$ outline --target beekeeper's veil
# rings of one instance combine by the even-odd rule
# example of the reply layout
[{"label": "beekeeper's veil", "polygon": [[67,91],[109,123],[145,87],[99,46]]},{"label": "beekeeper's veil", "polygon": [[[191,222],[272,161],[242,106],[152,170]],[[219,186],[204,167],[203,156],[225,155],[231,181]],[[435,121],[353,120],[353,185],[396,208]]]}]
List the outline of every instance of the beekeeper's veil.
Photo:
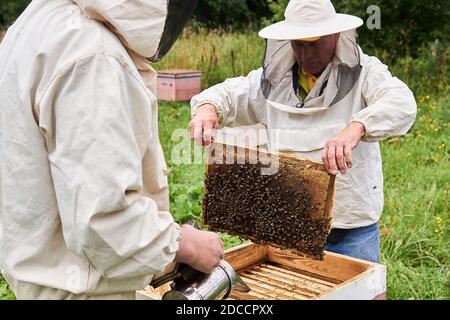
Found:
[{"label": "beekeeper's veil", "polygon": [[127,48],[142,56],[148,58],[151,62],[156,62],[160,60],[166,55],[173,45],[191,16],[197,4],[198,0],[71,0],[79,5],[83,12],[91,18],[104,22],[121,40]]},{"label": "beekeeper's veil", "polygon": [[329,0],[290,0],[285,13],[285,20],[265,28],[259,32],[260,36],[267,39],[266,51],[263,66],[264,71],[261,81],[261,88],[264,96],[271,100],[278,100],[283,97],[274,97],[271,92],[281,83],[287,72],[295,67],[296,60],[289,41],[293,40],[304,39],[340,33],[340,37],[336,49],[335,54],[330,67],[326,69],[328,86],[336,85],[337,93],[329,104],[330,106],[342,100],[350,91],[358,79],[361,71],[360,58],[360,53],[357,43],[356,28],[363,24],[362,19],[350,15],[338,14]]}]

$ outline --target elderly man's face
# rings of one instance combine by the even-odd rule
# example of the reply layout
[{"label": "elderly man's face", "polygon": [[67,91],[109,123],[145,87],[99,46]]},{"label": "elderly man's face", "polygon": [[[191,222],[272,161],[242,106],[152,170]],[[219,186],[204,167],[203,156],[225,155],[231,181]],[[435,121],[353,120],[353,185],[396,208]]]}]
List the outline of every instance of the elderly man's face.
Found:
[{"label": "elderly man's face", "polygon": [[298,40],[291,41],[291,45],[293,49],[298,64],[302,67],[305,72],[318,76],[323,72],[334,56],[337,42],[339,39],[339,33],[321,37],[319,40],[313,42]]}]

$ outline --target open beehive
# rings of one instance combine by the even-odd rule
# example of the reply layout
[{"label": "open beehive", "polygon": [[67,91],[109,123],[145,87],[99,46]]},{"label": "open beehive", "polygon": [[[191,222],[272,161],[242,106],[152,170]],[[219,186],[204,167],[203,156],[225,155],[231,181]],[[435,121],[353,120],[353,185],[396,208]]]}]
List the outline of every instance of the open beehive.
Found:
[{"label": "open beehive", "polygon": [[[216,231],[224,231],[254,241],[226,251],[225,259],[248,285],[252,290],[246,293],[235,291],[231,292],[228,299],[243,300],[300,300],[323,299],[384,299],[386,290],[386,268],[382,265],[323,251],[330,226],[334,191],[334,177],[329,175],[322,164],[311,160],[301,159],[282,154],[272,154],[260,149],[252,149],[215,143],[209,150],[206,172],[205,191],[203,206],[203,224]],[[155,289],[149,286],[137,292],[137,299],[160,299],[170,288],[170,282]]]},{"label": "open beehive", "polygon": [[334,190],[334,176],[328,174],[323,164],[312,160],[302,159],[279,153],[275,154],[261,149],[252,149],[218,143],[214,143],[209,149],[206,168],[205,189],[203,204],[203,225],[214,231],[224,231],[261,244],[268,244],[282,248],[289,248],[300,254],[316,259],[322,259],[327,236],[330,230]]},{"label": "open beehive", "polygon": [[[357,299],[361,300],[384,299],[386,291],[386,268],[382,265],[327,252],[322,262],[298,255],[290,250],[284,250],[268,245],[262,245],[249,243],[226,251],[225,258],[252,290],[247,293],[232,291],[227,299],[242,300],[305,300],[338,299]],[[171,289],[168,283],[156,289],[149,286],[137,292],[137,299],[161,299],[164,293]]]}]

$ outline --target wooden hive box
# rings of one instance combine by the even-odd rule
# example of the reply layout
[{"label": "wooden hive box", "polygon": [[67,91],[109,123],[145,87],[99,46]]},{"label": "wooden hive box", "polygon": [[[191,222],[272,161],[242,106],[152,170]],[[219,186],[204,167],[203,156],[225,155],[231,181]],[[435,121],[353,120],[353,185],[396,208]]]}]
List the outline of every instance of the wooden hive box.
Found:
[{"label": "wooden hive box", "polygon": [[182,101],[189,100],[201,91],[201,72],[195,70],[174,69],[170,70],[164,70],[158,71],[157,86],[157,95],[159,100],[168,101]]},{"label": "wooden hive box", "polygon": [[[328,300],[332,299],[351,300],[381,300],[386,298],[386,268],[382,265],[327,252],[326,253],[323,262],[300,256],[288,250],[284,250],[268,245],[261,245],[249,243],[226,251],[225,258],[248,285],[252,290],[247,293],[236,292],[232,291],[228,299],[241,300]],[[136,294],[137,299],[145,299],[160,300],[165,292],[169,290],[171,285],[167,284],[155,289],[148,286]]]}]

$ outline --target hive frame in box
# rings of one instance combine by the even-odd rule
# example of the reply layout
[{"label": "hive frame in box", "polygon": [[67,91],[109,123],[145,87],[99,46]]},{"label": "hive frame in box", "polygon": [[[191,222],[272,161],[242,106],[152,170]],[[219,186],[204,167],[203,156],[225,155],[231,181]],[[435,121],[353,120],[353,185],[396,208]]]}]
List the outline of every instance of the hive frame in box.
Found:
[{"label": "hive frame in box", "polygon": [[[226,251],[225,258],[235,270],[247,283],[253,290],[248,293],[231,292],[230,299],[243,300],[262,300],[266,299],[281,300],[291,299],[296,300],[381,300],[386,298],[386,269],[383,265],[328,252],[322,262],[298,255],[288,250],[284,250],[268,245],[260,245],[248,243]],[[167,285],[154,289],[149,286],[137,292],[136,299],[161,299],[162,295],[171,288]]]}]

